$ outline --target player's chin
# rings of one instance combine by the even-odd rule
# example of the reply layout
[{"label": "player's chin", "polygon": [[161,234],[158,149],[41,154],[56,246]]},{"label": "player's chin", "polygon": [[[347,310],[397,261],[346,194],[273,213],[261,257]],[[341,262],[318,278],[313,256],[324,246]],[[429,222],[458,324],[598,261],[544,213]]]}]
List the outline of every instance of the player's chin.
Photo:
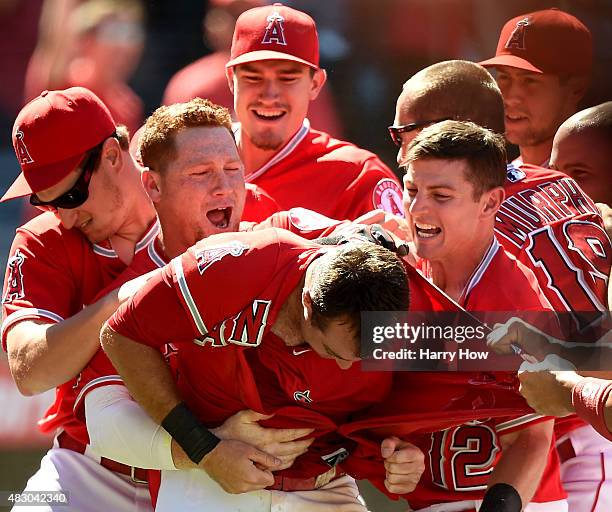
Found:
[{"label": "player's chin", "polygon": [[103,230],[94,228],[94,229],[85,230],[81,230],[82,234],[86,237],[89,242],[93,244],[98,244],[107,240],[115,233],[110,230]]}]

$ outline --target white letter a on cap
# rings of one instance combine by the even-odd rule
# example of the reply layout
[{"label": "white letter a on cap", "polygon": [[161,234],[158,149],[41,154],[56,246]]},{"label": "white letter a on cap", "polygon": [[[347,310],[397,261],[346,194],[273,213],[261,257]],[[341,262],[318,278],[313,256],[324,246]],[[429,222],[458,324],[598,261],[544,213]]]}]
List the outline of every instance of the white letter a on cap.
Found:
[{"label": "white letter a on cap", "polygon": [[513,48],[522,50],[526,50],[525,39],[525,30],[529,23],[529,18],[525,18],[519,21],[518,21],[515,28],[509,37],[507,42],[504,48]]},{"label": "white letter a on cap", "polygon": [[18,159],[21,164],[28,164],[34,162],[29,153],[24,141],[24,134],[21,130],[17,130],[15,136],[15,149]]},{"label": "white letter a on cap", "polygon": [[266,31],[262,40],[262,44],[267,44],[276,43],[282,45],[286,45],[283,25],[284,19],[278,12],[274,12],[267,18],[268,24],[266,28]]}]

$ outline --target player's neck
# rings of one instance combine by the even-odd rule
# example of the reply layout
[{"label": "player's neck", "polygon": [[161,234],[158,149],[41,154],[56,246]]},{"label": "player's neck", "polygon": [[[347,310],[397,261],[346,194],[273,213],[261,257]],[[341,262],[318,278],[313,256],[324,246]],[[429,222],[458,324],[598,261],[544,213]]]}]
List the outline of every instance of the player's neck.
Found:
[{"label": "player's neck", "polygon": [[272,159],[278,150],[267,150],[256,147],[251,141],[246,134],[242,133],[239,145],[239,153],[245,167],[245,177],[259,169]]},{"label": "player's neck", "polygon": [[133,258],[136,245],[140,240],[154,220],[156,215],[152,204],[141,186],[141,191],[136,190],[132,195],[132,203],[124,221],[115,234],[109,238],[109,242],[120,259],[126,264],[130,264]]},{"label": "player's neck", "polygon": [[520,146],[520,155],[523,163],[540,166],[548,161],[550,157],[552,149],[553,139],[551,138],[539,144],[531,146]]},{"label": "player's neck", "polygon": [[431,277],[435,285],[440,288],[454,300],[459,302],[468,283],[478,265],[480,264],[491,244],[493,236],[492,233],[490,237],[484,237],[464,248],[459,253],[455,251],[451,257],[438,260],[430,260]]},{"label": "player's neck", "polygon": [[163,254],[168,261],[179,255],[185,252],[190,246],[187,246],[179,240],[175,240],[171,237],[165,237],[163,232],[173,232],[168,230],[164,230],[164,224],[160,221],[160,230],[158,236],[159,244],[163,252]]},{"label": "player's neck", "polygon": [[306,341],[301,337],[301,331],[300,327],[303,308],[301,299],[304,280],[303,278],[298,285],[290,294],[282,306],[270,330],[288,346],[297,346],[302,344]]}]

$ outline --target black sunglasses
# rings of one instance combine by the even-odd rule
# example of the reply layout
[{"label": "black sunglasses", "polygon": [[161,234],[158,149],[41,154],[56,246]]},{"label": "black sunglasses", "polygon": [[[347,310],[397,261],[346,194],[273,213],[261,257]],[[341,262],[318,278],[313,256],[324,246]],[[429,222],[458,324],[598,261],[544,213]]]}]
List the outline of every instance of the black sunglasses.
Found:
[{"label": "black sunglasses", "polygon": [[40,209],[56,212],[58,208],[67,209],[74,209],[86,202],[89,196],[89,184],[94,171],[100,157],[102,148],[105,141],[90,149],[81,166],[81,173],[73,186],[67,191],[51,201],[41,201],[36,194],[30,194],[30,204]]},{"label": "black sunglasses", "polygon": [[405,125],[394,126],[394,125],[388,127],[389,134],[392,140],[396,146],[401,147],[402,144],[401,133],[405,133],[413,131],[419,129],[423,128],[432,124],[447,120],[447,118],[443,118],[445,119],[430,120],[419,122],[412,123]]}]

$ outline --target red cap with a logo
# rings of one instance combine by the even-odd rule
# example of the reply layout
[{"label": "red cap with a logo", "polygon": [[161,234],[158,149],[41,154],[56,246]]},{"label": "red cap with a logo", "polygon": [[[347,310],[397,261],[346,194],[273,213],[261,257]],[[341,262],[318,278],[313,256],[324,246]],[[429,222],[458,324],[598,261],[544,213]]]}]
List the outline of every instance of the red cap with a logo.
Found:
[{"label": "red cap with a logo", "polygon": [[0,202],[32,194],[54,186],[75,169],[82,159],[85,152],[99,144],[114,133],[116,125],[108,109],[98,97],[86,88],[74,87],[65,90],[53,91],[45,91],[22,108],[15,121],[12,134],[13,147],[21,167],[22,172],[0,200]]},{"label": "red cap with a logo", "polygon": [[243,13],[237,20],[233,37],[230,60],[225,67],[230,67],[250,62],[275,59],[296,61],[317,69],[319,65],[319,44],[315,21],[310,16],[300,11],[275,3],[276,4],[251,9]]},{"label": "red cap with a logo", "polygon": [[580,20],[565,12],[553,8],[519,16],[508,21],[501,30],[495,57],[479,63],[485,67],[508,66],[534,72],[561,75],[587,75],[591,72],[593,57],[592,37],[590,31]]}]

